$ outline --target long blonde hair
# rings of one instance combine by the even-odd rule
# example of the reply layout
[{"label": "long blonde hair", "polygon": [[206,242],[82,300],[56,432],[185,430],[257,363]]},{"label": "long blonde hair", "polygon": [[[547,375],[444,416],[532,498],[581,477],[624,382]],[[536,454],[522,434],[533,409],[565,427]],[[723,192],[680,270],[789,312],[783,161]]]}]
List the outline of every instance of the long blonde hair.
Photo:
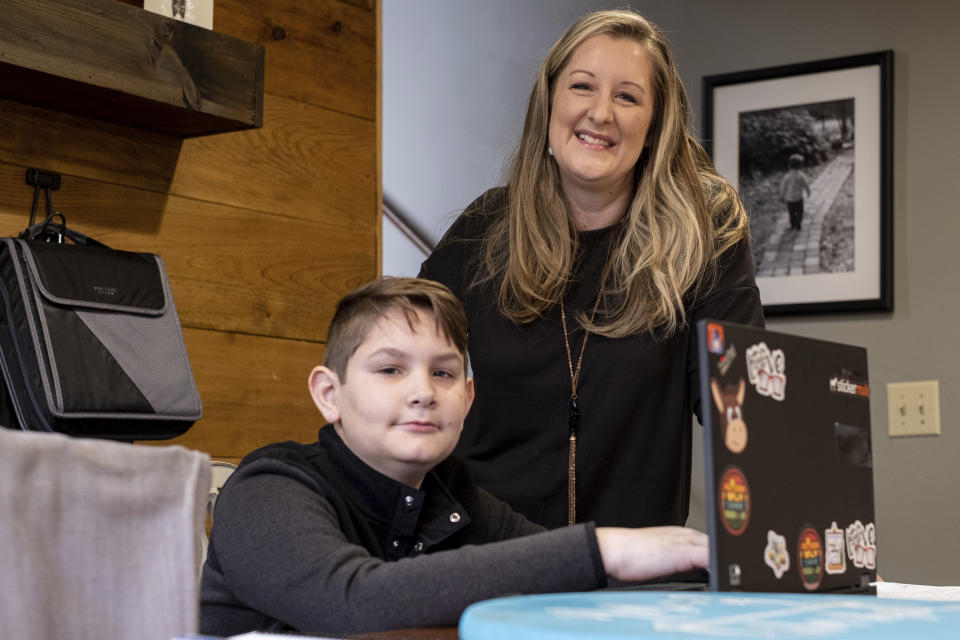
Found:
[{"label": "long blonde hair", "polygon": [[665,37],[655,25],[631,10],[593,12],[579,19],[552,47],[540,68],[530,96],[521,140],[508,179],[509,212],[491,226],[484,241],[483,279],[499,282],[498,304],[503,314],[520,324],[531,322],[562,300],[573,269],[578,240],[561,189],[557,165],[546,152],[554,82],[580,44],[596,34],[635,40],[647,49],[653,68],[654,117],[648,133],[649,153],[645,152],[636,167],[635,192],[613,245],[603,290],[604,310],[593,322],[581,312],[580,321],[591,332],[615,338],[654,330],[669,336],[686,323],[685,299],[716,278],[716,259],[748,233],[748,218],[733,188],[716,173],[707,154],[689,132],[687,97]]}]

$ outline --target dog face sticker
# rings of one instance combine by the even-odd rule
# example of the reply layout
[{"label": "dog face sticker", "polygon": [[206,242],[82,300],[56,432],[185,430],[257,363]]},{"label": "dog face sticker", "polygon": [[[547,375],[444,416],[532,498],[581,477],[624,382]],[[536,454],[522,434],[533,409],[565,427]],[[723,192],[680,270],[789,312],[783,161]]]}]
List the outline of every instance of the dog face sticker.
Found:
[{"label": "dog face sticker", "polygon": [[747,427],[742,414],[742,405],[745,397],[746,385],[745,381],[741,378],[738,386],[727,385],[722,391],[716,379],[711,379],[711,389],[713,398],[721,417],[721,426],[725,444],[732,453],[741,453],[747,445],[748,435]]}]

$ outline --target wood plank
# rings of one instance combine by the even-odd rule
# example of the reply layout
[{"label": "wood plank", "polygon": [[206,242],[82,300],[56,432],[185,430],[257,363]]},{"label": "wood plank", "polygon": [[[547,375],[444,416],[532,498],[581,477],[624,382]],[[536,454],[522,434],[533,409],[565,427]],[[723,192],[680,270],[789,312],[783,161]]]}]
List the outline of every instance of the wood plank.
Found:
[{"label": "wood plank", "polygon": [[[314,216],[312,220],[263,213],[73,177],[64,175],[61,189],[52,193],[55,207],[66,214],[69,226],[118,249],[158,253],[165,261],[181,322],[184,326],[310,340],[322,339],[336,303],[347,291],[376,276],[376,218],[374,210],[348,217],[335,210],[313,209],[302,213]],[[14,235],[26,227],[34,188],[25,185],[23,166],[0,164],[0,235]]]},{"label": "wood plank", "polygon": [[382,39],[382,0],[368,0],[372,3],[375,2],[376,28],[376,63],[375,67],[376,81],[376,147],[377,151],[376,164],[377,175],[376,182],[377,226],[376,241],[377,275],[383,275],[383,211],[384,207],[383,188],[383,164],[382,107],[383,44]]},{"label": "wood plank", "polygon": [[311,399],[307,387],[307,378],[311,369],[323,360],[323,344],[187,329],[184,336],[191,364],[201,397],[204,415],[185,435],[157,444],[177,444],[207,452],[217,459],[236,459],[263,445],[291,439],[304,442],[311,442],[324,421]]},{"label": "wood plank", "polygon": [[185,140],[7,102],[0,102],[0,130],[12,134],[0,136],[0,161],[42,168],[78,176],[300,218],[315,219],[317,211],[328,211],[347,216],[373,216],[376,211],[377,156],[375,122],[268,95],[265,101],[266,123],[263,129]]},{"label": "wood plank", "polygon": [[368,1],[346,3],[329,0],[292,0],[288,2],[251,2],[247,0],[217,0],[214,18],[214,29],[243,40],[261,43],[266,49],[267,71],[265,75],[265,92],[359,116],[372,121],[375,117],[376,82],[375,75],[376,54],[375,45],[376,34],[375,13]]},{"label": "wood plank", "polygon": [[[348,217],[365,216],[376,211],[377,156],[375,123],[270,95],[265,102],[267,124],[263,129],[219,136],[192,139],[184,141],[170,193],[297,217],[311,217],[310,211],[323,206]],[[362,198],[363,206],[356,208]]]},{"label": "wood plank", "polygon": [[264,52],[262,45],[250,43],[107,0],[6,0],[0,25],[0,97],[179,136],[194,136],[259,127],[262,123]]},{"label": "wood plank", "polygon": [[167,192],[174,174],[182,145],[181,138],[120,125],[107,123],[84,117],[52,111],[15,102],[0,100],[0,161],[47,169],[53,171],[118,183],[159,192]]}]

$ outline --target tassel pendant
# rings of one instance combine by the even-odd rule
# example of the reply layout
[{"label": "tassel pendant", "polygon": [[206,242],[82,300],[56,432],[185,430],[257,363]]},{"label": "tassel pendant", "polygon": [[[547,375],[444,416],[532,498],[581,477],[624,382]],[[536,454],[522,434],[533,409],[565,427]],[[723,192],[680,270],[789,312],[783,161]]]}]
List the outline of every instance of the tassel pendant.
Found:
[{"label": "tassel pendant", "polygon": [[576,520],[576,436],[572,431],[569,438],[568,473],[568,525],[574,525]]},{"label": "tassel pendant", "polygon": [[580,414],[576,398],[571,398],[569,410],[569,443],[568,466],[568,525],[573,525],[576,521],[576,450],[578,425]]}]

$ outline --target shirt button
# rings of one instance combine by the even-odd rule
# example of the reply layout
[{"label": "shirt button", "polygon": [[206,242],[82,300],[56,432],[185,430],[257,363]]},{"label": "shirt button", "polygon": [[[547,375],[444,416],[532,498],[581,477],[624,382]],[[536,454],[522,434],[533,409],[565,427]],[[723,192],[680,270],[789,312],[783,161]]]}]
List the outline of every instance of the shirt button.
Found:
[{"label": "shirt button", "polygon": [[398,548],[399,546],[399,540],[393,540],[392,544],[393,548]]},{"label": "shirt button", "polygon": [[459,513],[455,512],[449,516],[449,521],[452,523],[458,523],[461,519],[461,517]]},{"label": "shirt button", "polygon": [[423,546],[422,542],[419,541],[415,543],[414,547],[414,551],[418,552],[422,550]]},{"label": "shirt button", "polygon": [[409,507],[414,505],[415,501],[414,497],[409,495],[404,498],[405,504]]}]

